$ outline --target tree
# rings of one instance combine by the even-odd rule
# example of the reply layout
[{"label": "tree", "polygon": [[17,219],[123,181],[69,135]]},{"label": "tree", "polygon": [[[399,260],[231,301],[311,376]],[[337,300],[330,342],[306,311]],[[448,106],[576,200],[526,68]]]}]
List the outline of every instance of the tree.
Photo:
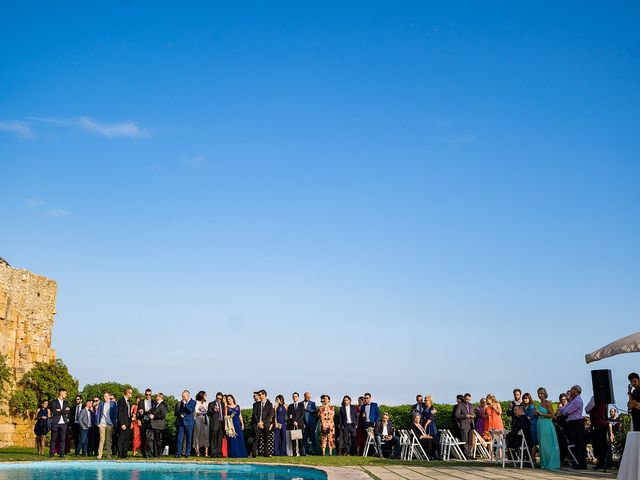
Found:
[{"label": "tree", "polygon": [[9,357],[5,355],[0,355],[0,402],[6,400],[8,392],[12,382],[13,373],[7,362]]},{"label": "tree", "polygon": [[85,401],[96,397],[103,401],[104,392],[108,392],[118,399],[124,396],[124,393],[127,388],[131,388],[133,391],[133,399],[140,394],[139,390],[129,384],[124,384],[113,381],[105,382],[85,385],[80,393],[83,397]]},{"label": "tree", "polygon": [[9,400],[10,412],[15,415],[25,415],[37,411],[40,402],[44,400],[52,400],[57,398],[59,389],[66,389],[70,398],[74,397],[78,391],[78,380],[73,377],[69,372],[67,367],[61,359],[49,362],[38,362],[34,366],[22,379],[17,385],[18,389],[12,394]]}]

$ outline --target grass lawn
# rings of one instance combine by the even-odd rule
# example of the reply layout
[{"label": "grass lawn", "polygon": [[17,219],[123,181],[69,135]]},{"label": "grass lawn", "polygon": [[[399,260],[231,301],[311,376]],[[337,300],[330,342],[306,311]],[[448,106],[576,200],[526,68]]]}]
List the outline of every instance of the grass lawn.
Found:
[{"label": "grass lawn", "polygon": [[[321,456],[256,458],[236,459],[214,459],[193,456],[189,459],[176,459],[172,457],[161,457],[159,461],[178,461],[182,462],[193,461],[212,463],[278,463],[315,466],[336,466],[340,467],[359,466],[405,465],[408,463],[401,460],[394,460],[371,457],[351,456],[353,457],[341,456],[321,457]],[[56,457],[50,460],[48,456],[40,456],[35,453],[35,448],[21,447],[0,448],[0,462],[37,461],[64,461]],[[441,467],[449,465],[461,465],[457,462],[436,462],[412,461],[411,466],[436,466]],[[73,454],[68,454],[64,460],[98,460],[94,457],[77,457]],[[158,461],[158,459],[148,460],[138,456],[134,457],[130,456],[126,461]],[[474,465],[494,465],[484,462],[474,462]]]}]

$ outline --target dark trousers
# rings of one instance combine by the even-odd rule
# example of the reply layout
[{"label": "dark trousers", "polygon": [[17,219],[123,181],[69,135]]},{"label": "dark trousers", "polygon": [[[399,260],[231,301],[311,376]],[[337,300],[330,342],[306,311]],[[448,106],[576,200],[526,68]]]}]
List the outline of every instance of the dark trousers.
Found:
[{"label": "dark trousers", "polygon": [[75,423],[71,424],[71,431],[75,449],[75,452],[76,456],[79,455],[80,451],[80,434],[81,428],[79,424],[78,423]]},{"label": "dark trousers", "polygon": [[268,447],[269,443],[268,441],[269,429],[267,428],[260,428],[256,426],[254,429],[253,455],[256,456],[258,455],[258,447],[262,438],[262,440],[264,447],[265,456],[269,455]]},{"label": "dark trousers", "polygon": [[89,437],[90,429],[80,429],[79,434],[79,438],[78,447],[76,448],[76,452],[80,451],[83,457],[88,455],[88,441]]},{"label": "dark trousers", "polygon": [[184,453],[185,457],[189,457],[191,453],[193,433],[194,425],[188,425],[180,424],[177,428],[176,451],[176,457],[179,457],[182,451],[183,443],[183,439],[185,440]]},{"label": "dark trousers", "polygon": [[433,460],[434,458],[439,459],[440,457],[440,451],[439,442],[435,437],[430,439],[419,439],[419,442],[428,457]]},{"label": "dark trousers", "polygon": [[140,428],[140,447],[143,457],[145,458],[150,455],[147,454],[148,448],[147,433],[149,429],[149,421],[142,420]]},{"label": "dark trousers", "polygon": [[567,422],[571,444],[573,444],[572,450],[579,464],[573,467],[582,469],[586,468],[586,457],[585,432],[583,420],[566,421]]},{"label": "dark trousers", "polygon": [[118,458],[126,458],[128,452],[129,446],[129,442],[131,429],[129,427],[123,430],[121,426],[118,429],[117,445],[118,453]]},{"label": "dark trousers", "polygon": [[316,427],[317,423],[312,423],[310,424],[305,424],[303,431],[303,453],[310,454],[315,454],[318,450],[317,440],[316,435]]},{"label": "dark trousers", "polygon": [[470,459],[473,451],[473,435],[471,429],[460,429],[460,440],[465,443],[464,452],[467,459]]},{"label": "dark trousers", "polygon": [[219,422],[213,423],[213,421],[211,425],[210,446],[210,456],[213,457],[218,458],[222,457],[222,443],[224,434],[223,423]]},{"label": "dark trousers", "polygon": [[400,453],[400,440],[397,436],[392,436],[390,440],[383,440],[380,435],[376,435],[375,438],[379,453],[382,457],[382,443],[391,444],[392,448],[392,456],[398,457]]},{"label": "dark trousers", "polygon": [[58,452],[61,457],[64,457],[65,451],[65,445],[67,429],[67,424],[53,424],[51,431],[50,455],[54,455],[54,451],[57,444],[59,447]]},{"label": "dark trousers", "polygon": [[162,450],[163,446],[162,441],[163,429],[150,428],[150,435],[152,442],[152,447],[150,451],[150,455],[154,457],[158,457],[162,454]]},{"label": "dark trousers", "polygon": [[99,443],[99,426],[92,426],[89,431],[88,448],[88,454],[91,455],[96,456],[97,454]]},{"label": "dark trousers", "polygon": [[155,448],[154,445],[154,437],[153,430],[148,423],[141,431],[141,443],[143,450],[143,456],[146,458],[153,457]]},{"label": "dark trousers", "polygon": [[592,439],[593,453],[597,460],[597,467],[604,468],[610,464],[606,463],[608,452],[608,425],[598,425],[596,426],[592,426]]},{"label": "dark trousers", "polygon": [[344,454],[354,455],[356,452],[356,428],[355,424],[347,424],[342,426],[341,430],[342,452]]}]

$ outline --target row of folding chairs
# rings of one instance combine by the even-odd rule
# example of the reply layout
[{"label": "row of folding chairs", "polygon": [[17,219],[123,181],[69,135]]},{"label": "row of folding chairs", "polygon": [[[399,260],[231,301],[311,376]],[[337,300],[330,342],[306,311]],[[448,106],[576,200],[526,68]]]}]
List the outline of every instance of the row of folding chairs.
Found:
[{"label": "row of folding chairs", "polygon": [[[521,438],[520,445],[517,449],[508,448],[506,438],[507,430],[491,430],[491,445],[487,445],[483,438],[473,429],[474,441],[474,447],[471,455],[474,459],[478,457],[488,460],[493,458],[494,462],[501,462],[504,469],[508,460],[515,467],[522,469],[525,464],[529,464],[534,468],[534,461],[528,444],[522,432],[518,432]],[[401,459],[409,461],[414,459],[430,461],[415,433],[411,430],[399,430],[400,442],[400,453]],[[452,455],[460,460],[467,460],[463,450],[465,443],[456,438],[448,429],[440,429],[440,443],[443,460],[450,460]],[[372,447],[376,455],[381,456],[372,428],[367,433],[367,438],[363,453],[364,458],[368,456]],[[490,452],[487,447],[492,448]]]},{"label": "row of folding chairs", "polygon": [[[430,460],[420,443],[418,438],[412,430],[399,430],[400,442],[400,453],[401,459],[410,461],[414,459],[430,461]],[[381,453],[378,448],[373,431],[373,429],[367,431],[367,439],[364,447],[363,454],[364,458],[368,456],[372,448],[377,456],[381,456]]]}]

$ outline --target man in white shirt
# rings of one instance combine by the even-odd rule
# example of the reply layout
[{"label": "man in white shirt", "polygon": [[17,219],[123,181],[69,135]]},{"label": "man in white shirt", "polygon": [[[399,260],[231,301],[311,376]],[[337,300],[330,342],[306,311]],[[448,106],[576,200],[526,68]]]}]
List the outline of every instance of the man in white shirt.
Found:
[{"label": "man in white shirt", "polygon": [[351,399],[348,395],[344,395],[342,405],[339,410],[340,448],[341,452],[346,455],[356,455],[356,430],[358,418],[357,409],[354,405],[351,404]]},{"label": "man in white shirt", "polygon": [[382,442],[392,444],[392,451],[391,458],[399,458],[400,448],[400,440],[395,434],[395,429],[390,421],[388,413],[384,413],[380,421],[376,423],[374,427],[375,439],[378,449],[378,455],[382,458]]},{"label": "man in white shirt", "polygon": [[64,458],[65,454],[65,447],[66,433],[68,421],[68,415],[71,410],[66,400],[67,394],[67,389],[60,389],[58,393],[58,398],[51,402],[50,408],[52,415],[51,419],[52,429],[50,448],[50,457],[53,457],[57,448],[58,453],[61,458]]}]

